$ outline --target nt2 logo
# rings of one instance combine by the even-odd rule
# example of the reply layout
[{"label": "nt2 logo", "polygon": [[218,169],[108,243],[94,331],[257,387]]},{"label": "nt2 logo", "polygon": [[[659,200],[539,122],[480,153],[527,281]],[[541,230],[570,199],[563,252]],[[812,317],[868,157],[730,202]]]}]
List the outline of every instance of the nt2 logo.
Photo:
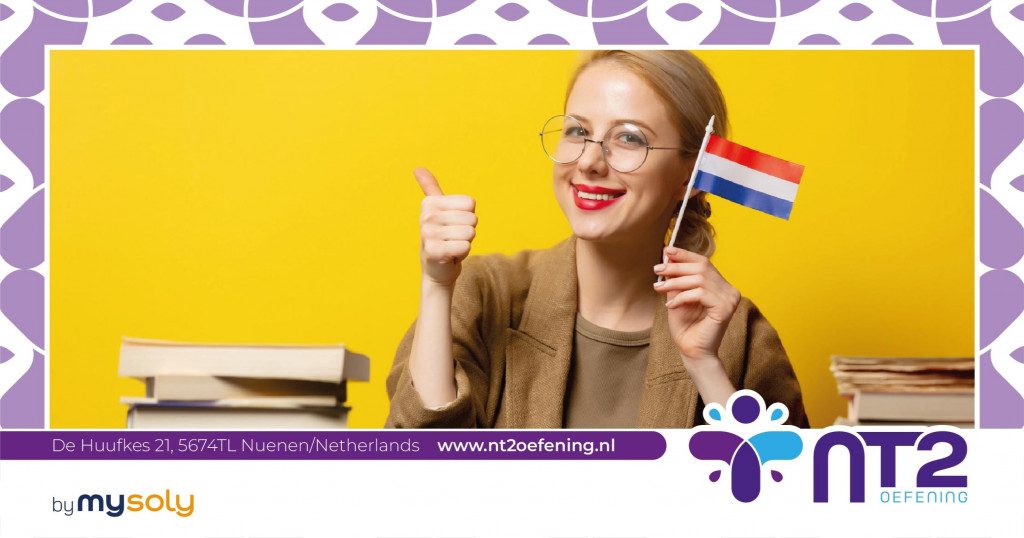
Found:
[{"label": "nt2 logo", "polygon": [[[948,445],[951,450],[949,454],[924,464],[916,472],[916,487],[926,489],[896,491],[883,488],[880,501],[897,503],[967,502],[965,489],[940,491],[936,488],[967,488],[967,475],[937,475],[962,463],[967,455],[967,441],[954,431],[932,429],[928,431],[856,431],[848,429],[835,429],[827,432],[817,439],[813,449],[813,501],[829,502],[829,453],[837,447],[842,447],[849,454],[849,502],[865,503],[867,447],[878,447],[880,455],[880,487],[896,488],[897,448],[913,447],[920,452],[929,452],[938,445]],[[715,402],[706,406],[703,414],[708,426],[699,427],[690,439],[689,450],[698,459],[724,462],[729,468],[732,495],[740,502],[751,502],[758,497],[762,488],[763,467],[772,462],[796,459],[804,451],[800,429],[782,424],[788,416],[788,410],[783,404],[775,403],[766,408],[763,398],[755,391],[741,390],[731,396],[725,408]],[[770,475],[775,482],[782,482],[783,476],[778,470],[770,469]],[[722,477],[722,470],[715,470],[708,477],[714,483]]]}]

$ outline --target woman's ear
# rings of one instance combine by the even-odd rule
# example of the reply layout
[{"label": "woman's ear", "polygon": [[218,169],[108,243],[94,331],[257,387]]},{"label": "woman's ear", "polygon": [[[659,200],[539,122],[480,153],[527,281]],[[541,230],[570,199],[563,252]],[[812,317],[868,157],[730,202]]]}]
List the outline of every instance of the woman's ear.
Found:
[{"label": "woman's ear", "polygon": [[[681,202],[686,194],[686,191],[689,180],[689,176],[688,174],[685,181],[680,183],[679,187],[676,192],[674,198],[677,201]],[[689,200],[691,199],[702,192],[704,192],[696,188],[690,190]]]},{"label": "woman's ear", "polygon": [[[687,187],[689,183],[695,162],[695,159],[689,159],[686,169],[686,173],[684,177],[684,181],[681,182],[675,194],[675,200],[681,202],[685,196]],[[689,198],[691,199],[702,191],[695,188],[691,189]]]}]

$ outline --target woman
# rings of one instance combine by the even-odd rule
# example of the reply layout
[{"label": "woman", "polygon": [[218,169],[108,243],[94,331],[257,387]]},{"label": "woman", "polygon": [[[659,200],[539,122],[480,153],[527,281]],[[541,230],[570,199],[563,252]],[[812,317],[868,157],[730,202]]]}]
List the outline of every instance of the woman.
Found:
[{"label": "woman", "polygon": [[574,236],[547,250],[467,258],[477,222],[472,197],[444,194],[435,178],[423,168],[414,172],[425,195],[420,212],[422,281],[419,317],[399,346],[387,386],[391,402],[389,427],[498,427],[531,428],[586,427],[690,427],[700,423],[703,403],[724,403],[737,388],[755,389],[769,403],[782,402],[790,409],[790,423],[807,427],[799,386],[777,334],[753,304],[728,283],[707,258],[715,248],[706,193],[691,191],[676,246],[663,246],[679,210],[708,119],[715,114],[719,134],[725,136],[726,108],[720,89],[700,59],[684,51],[599,51],[587,55],[570,82],[563,116],[552,118],[541,131],[542,144],[554,162],[554,193],[571,226]]}]

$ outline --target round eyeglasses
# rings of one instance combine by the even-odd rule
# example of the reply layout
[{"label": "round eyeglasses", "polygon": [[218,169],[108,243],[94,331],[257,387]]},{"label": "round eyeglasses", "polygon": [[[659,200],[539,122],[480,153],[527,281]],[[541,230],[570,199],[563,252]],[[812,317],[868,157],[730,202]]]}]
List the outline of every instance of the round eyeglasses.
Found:
[{"label": "round eyeglasses", "polygon": [[642,166],[651,150],[681,150],[686,148],[670,147],[657,147],[649,145],[646,136],[639,126],[628,123],[617,124],[608,131],[602,140],[587,138],[588,133],[579,120],[569,115],[558,115],[549,119],[544,125],[540,133],[542,146],[548,157],[558,164],[567,164],[577,161],[584,153],[587,141],[601,145],[603,155],[609,167],[621,173],[633,172]]}]

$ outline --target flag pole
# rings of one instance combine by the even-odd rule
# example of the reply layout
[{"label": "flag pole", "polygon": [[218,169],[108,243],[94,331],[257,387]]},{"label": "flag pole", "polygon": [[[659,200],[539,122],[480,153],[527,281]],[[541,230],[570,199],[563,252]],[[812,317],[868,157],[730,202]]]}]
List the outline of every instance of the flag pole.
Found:
[{"label": "flag pole", "polygon": [[[710,137],[713,131],[713,127],[715,116],[712,115],[705,129],[705,134],[691,172],[691,176],[685,192],[681,207],[669,242],[669,246],[675,246],[675,244],[686,207],[696,177]],[[663,255],[663,263],[668,263],[667,257]],[[658,281],[662,281],[661,276]]]}]

